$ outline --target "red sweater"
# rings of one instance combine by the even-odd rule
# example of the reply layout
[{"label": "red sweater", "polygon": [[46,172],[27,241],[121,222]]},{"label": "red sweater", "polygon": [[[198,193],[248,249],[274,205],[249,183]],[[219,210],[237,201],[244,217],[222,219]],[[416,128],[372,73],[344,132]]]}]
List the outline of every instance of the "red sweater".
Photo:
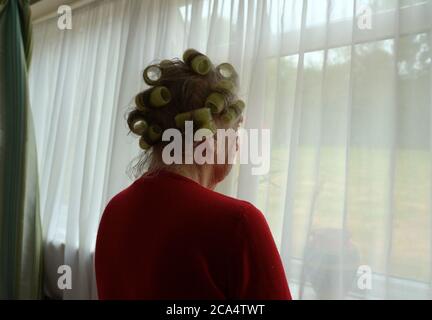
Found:
[{"label": "red sweater", "polygon": [[262,213],[250,203],[231,198],[210,190],[187,178],[167,171],[162,171],[156,174],[145,175],[114,197],[107,206],[100,223],[97,237],[95,263],[99,299],[291,299],[290,293],[281,260],[267,223]]}]

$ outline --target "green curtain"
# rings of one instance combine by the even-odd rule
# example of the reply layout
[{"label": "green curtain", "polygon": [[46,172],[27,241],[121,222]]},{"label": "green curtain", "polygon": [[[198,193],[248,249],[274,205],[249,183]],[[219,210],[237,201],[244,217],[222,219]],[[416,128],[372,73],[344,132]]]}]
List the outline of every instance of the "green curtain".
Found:
[{"label": "green curtain", "polygon": [[29,0],[0,0],[0,260],[0,299],[37,299],[41,297],[42,269],[42,236],[39,212],[38,193],[38,182],[36,148],[32,117],[29,105],[28,84],[28,73],[31,56],[31,18]]}]

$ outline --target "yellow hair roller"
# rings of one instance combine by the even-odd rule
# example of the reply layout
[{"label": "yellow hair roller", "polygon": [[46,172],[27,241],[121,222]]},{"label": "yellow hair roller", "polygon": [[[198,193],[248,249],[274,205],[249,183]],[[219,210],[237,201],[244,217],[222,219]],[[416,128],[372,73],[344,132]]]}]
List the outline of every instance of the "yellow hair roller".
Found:
[{"label": "yellow hair roller", "polygon": [[245,108],[245,104],[242,100],[238,100],[233,104],[229,106],[222,116],[222,120],[226,123],[231,123],[239,117],[242,113]]},{"label": "yellow hair roller", "polygon": [[138,94],[135,97],[135,105],[138,110],[145,112],[149,110],[146,105],[145,98],[145,93],[143,92]]},{"label": "yellow hair roller", "polygon": [[143,75],[144,80],[148,85],[153,86],[159,84],[159,82],[162,76],[162,70],[156,65],[150,65],[144,70]]},{"label": "yellow hair roller", "polygon": [[139,141],[139,145],[141,149],[146,150],[150,149],[151,145],[147,143],[144,137],[141,137]]},{"label": "yellow hair roller", "polygon": [[188,121],[193,121],[192,112],[188,111],[190,112],[186,112],[178,114],[175,117],[175,121],[177,128],[183,130],[185,126],[185,122]]},{"label": "yellow hair roller", "polygon": [[171,94],[168,88],[167,88],[163,86],[154,87],[150,94],[150,102],[152,106],[156,107],[160,107],[164,106],[170,102],[171,100]]},{"label": "yellow hair roller", "polygon": [[238,76],[237,73],[234,68],[230,63],[222,63],[216,67],[217,72],[225,79],[229,80],[233,80],[237,79]]},{"label": "yellow hair roller", "polygon": [[221,120],[227,124],[231,123],[235,120],[236,116],[236,113],[234,109],[229,107],[222,115]]},{"label": "yellow hair roller", "polygon": [[197,73],[201,75],[205,75],[209,73],[211,69],[211,63],[209,59],[205,56],[204,55],[200,55],[192,59],[191,64],[191,68]]},{"label": "yellow hair roller", "polygon": [[212,114],[218,114],[222,112],[225,106],[225,99],[223,95],[219,93],[211,93],[206,100],[205,105],[205,107],[210,109]]},{"label": "yellow hair roller", "polygon": [[215,88],[216,90],[228,92],[233,94],[235,93],[237,88],[236,87],[233,81],[229,80],[220,80],[215,86]]},{"label": "yellow hair roller", "polygon": [[148,127],[148,126],[147,122],[143,119],[139,119],[133,123],[132,128],[132,132],[138,135],[143,135],[147,129]]},{"label": "yellow hair roller", "polygon": [[[144,116],[144,115],[140,110],[134,109],[136,110],[131,111],[128,116],[127,121],[128,126],[131,132],[136,133],[135,124],[140,121],[145,121]],[[141,135],[138,133],[137,133],[137,134]]]},{"label": "yellow hair roller", "polygon": [[194,49],[189,49],[184,52],[183,57],[183,61],[196,73],[203,76],[208,74],[211,70],[212,66],[211,62],[207,56],[206,56]]},{"label": "yellow hair roller", "polygon": [[201,126],[205,124],[209,126],[213,121],[213,117],[212,117],[210,109],[206,107],[204,107],[187,112],[181,113],[175,116],[175,119],[176,127],[182,130],[184,130],[186,120],[187,121],[193,121],[195,125]]},{"label": "yellow hair roller", "polygon": [[206,122],[202,124],[201,123],[200,129],[206,129],[210,130],[213,134],[217,132],[217,128],[213,121],[208,121],[210,122]]},{"label": "yellow hair roller", "polygon": [[192,49],[190,48],[185,51],[183,55],[183,60],[187,65],[190,62],[190,58],[201,54],[201,53],[194,49]]},{"label": "yellow hair roller", "polygon": [[237,101],[230,106],[230,107],[235,109],[237,114],[238,115],[242,114],[245,108],[245,104],[244,101],[240,100],[237,100]]},{"label": "yellow hair roller", "polygon": [[199,124],[201,125],[201,124],[205,123],[210,122],[213,120],[210,109],[206,107],[202,108],[193,110],[193,120]]}]

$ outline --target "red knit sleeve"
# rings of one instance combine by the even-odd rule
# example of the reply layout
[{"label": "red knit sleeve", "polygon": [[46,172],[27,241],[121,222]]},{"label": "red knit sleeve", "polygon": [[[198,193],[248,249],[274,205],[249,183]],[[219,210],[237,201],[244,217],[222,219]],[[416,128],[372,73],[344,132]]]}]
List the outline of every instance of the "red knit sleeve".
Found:
[{"label": "red knit sleeve", "polygon": [[237,239],[234,252],[232,273],[230,278],[234,285],[231,297],[235,299],[243,299],[258,300],[262,299],[285,300],[290,300],[291,296],[280,256],[268,225],[263,215],[259,210],[249,203],[245,202],[242,215],[238,222],[236,235]]}]

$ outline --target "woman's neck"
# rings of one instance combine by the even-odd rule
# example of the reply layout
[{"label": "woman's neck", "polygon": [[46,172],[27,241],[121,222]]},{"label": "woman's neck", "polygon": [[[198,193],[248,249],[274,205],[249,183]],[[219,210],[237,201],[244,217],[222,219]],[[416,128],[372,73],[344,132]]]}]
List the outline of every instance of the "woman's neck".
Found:
[{"label": "woman's neck", "polygon": [[[185,164],[180,165],[173,165],[165,166],[161,169],[175,173],[188,178],[196,182],[206,188],[213,190],[216,186],[213,169],[211,166],[205,165]],[[150,166],[150,172],[152,169]]]},{"label": "woman's neck", "polygon": [[173,167],[173,171],[192,180],[196,181],[196,182],[205,187],[210,189],[214,189],[215,185],[213,171],[211,167],[206,165],[182,165],[177,167]]}]

